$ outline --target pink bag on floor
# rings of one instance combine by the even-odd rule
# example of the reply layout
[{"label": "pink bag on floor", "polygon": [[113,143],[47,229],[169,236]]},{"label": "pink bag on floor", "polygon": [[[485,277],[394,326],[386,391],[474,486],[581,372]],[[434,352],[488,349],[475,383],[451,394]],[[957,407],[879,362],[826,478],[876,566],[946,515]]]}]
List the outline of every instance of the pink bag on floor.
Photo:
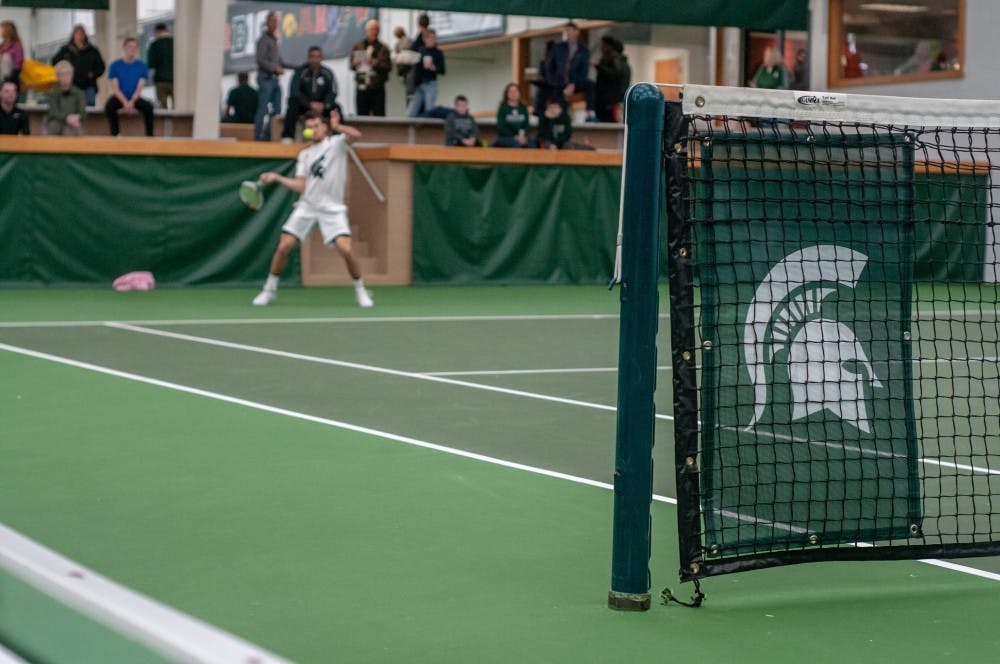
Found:
[{"label": "pink bag on floor", "polygon": [[128,291],[132,290],[145,291],[151,290],[155,288],[155,279],[152,273],[148,271],[135,271],[123,275],[117,278],[113,283],[113,288],[117,291]]}]

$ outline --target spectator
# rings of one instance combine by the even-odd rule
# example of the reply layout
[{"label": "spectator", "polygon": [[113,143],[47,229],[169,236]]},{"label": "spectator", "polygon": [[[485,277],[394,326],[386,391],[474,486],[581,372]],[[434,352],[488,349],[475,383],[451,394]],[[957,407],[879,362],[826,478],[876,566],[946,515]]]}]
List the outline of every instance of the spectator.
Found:
[{"label": "spectator", "polygon": [[111,94],[105,105],[105,112],[109,122],[111,136],[118,136],[120,132],[119,121],[119,112],[131,115],[138,112],[143,115],[145,123],[145,136],[153,136],[153,105],[140,95],[149,75],[148,66],[138,58],[139,47],[137,39],[130,37],[123,40],[123,58],[113,61],[108,72]]},{"label": "spectator", "polygon": [[351,61],[351,69],[355,71],[356,89],[356,113],[360,116],[385,116],[385,83],[392,66],[388,47],[378,40],[379,24],[377,20],[371,19],[365,25],[366,38],[353,46]]},{"label": "spectator", "polygon": [[578,42],[579,30],[575,23],[569,22],[564,29],[565,41],[555,44],[546,63],[545,81],[554,95],[568,102],[570,96],[576,93],[582,92],[586,103],[587,117],[588,121],[596,118],[595,112],[594,85],[588,78],[589,66],[589,51],[586,46]]},{"label": "spectator", "polygon": [[237,74],[238,85],[230,89],[227,95],[225,122],[238,123],[254,123],[259,100],[257,90],[249,85],[249,75],[246,71]]},{"label": "spectator", "polygon": [[549,60],[553,48],[555,44],[555,40],[548,40],[545,45],[545,49],[543,57],[539,64],[537,78],[531,82],[537,87],[534,97],[533,112],[536,116],[541,116],[548,99],[553,95],[553,91],[546,82],[546,74]]},{"label": "spectator", "polygon": [[[421,12],[418,16],[418,29],[417,36],[413,39],[409,48],[415,52],[417,56],[413,64],[419,62],[419,53],[425,43],[425,34],[430,28],[430,16],[425,12]],[[416,80],[417,70],[413,66],[409,71],[406,79],[407,101],[407,108],[408,108],[416,88]]]},{"label": "spectator", "polygon": [[410,75],[415,63],[419,60],[419,53],[412,49],[412,41],[406,34],[404,28],[397,26],[393,33],[397,40],[393,47],[392,59],[396,67],[396,73],[404,80],[405,96],[405,103],[408,108],[414,93],[413,79]]},{"label": "spectator", "polygon": [[600,39],[601,57],[595,63],[597,78],[595,86],[595,93],[596,119],[600,122],[614,122],[618,121],[617,112],[618,104],[622,101],[628,82],[624,79],[626,63],[621,42],[611,35],[605,35]]},{"label": "spectator", "polygon": [[18,91],[20,87],[20,74],[23,67],[24,57],[23,45],[21,41],[15,24],[11,21],[1,21],[0,26],[0,37],[2,41],[0,45],[0,80],[13,80],[17,85]]},{"label": "spectator", "polygon": [[161,108],[175,108],[176,104],[173,91],[174,43],[173,37],[169,34],[166,23],[159,23],[154,26],[155,39],[150,45],[147,52],[147,65],[153,72],[153,82],[155,87],[157,100]]},{"label": "spectator", "polygon": [[430,18],[428,14],[423,12],[418,15],[418,33],[412,43],[411,48],[418,51],[424,46],[426,33],[430,28]]},{"label": "spectator", "polygon": [[445,146],[460,146],[473,147],[479,145],[478,127],[475,120],[469,112],[468,101],[464,95],[458,95],[455,99],[454,111],[450,112],[445,120]]},{"label": "spectator", "polygon": [[792,72],[793,81],[798,89],[809,89],[808,72],[808,54],[805,49],[801,48],[797,50]]},{"label": "spectator", "polygon": [[48,109],[45,124],[45,132],[49,135],[78,136],[82,135],[82,121],[86,114],[86,99],[83,91],[73,85],[74,71],[69,61],[63,60],[56,63],[55,68],[57,79],[57,88],[50,92],[47,99]]},{"label": "spectator", "polygon": [[255,117],[255,141],[271,141],[271,118],[281,113],[281,92],[279,79],[287,65],[281,58],[277,37],[278,23],[278,12],[272,11],[267,14],[265,31],[261,35],[256,44],[256,52],[258,96],[258,105]]},{"label": "spectator", "polygon": [[530,120],[527,107],[521,101],[520,89],[517,84],[512,82],[505,87],[503,98],[500,103],[497,114],[497,138],[493,145],[494,147],[513,148],[520,148],[537,147],[536,143],[527,137]]},{"label": "spectator", "polygon": [[327,117],[336,100],[338,89],[336,78],[332,71],[322,65],[323,55],[320,46],[311,46],[307,52],[307,62],[295,70],[289,89],[288,107],[282,132],[282,142],[293,142],[299,119],[306,110],[313,109],[323,117]]},{"label": "spectator", "polygon": [[539,122],[538,137],[539,146],[544,149],[592,150],[596,149],[587,141],[580,143],[575,143],[570,141],[572,134],[572,126],[570,118],[562,102],[557,96],[548,101],[544,112]]},{"label": "spectator", "polygon": [[30,134],[28,113],[16,106],[19,89],[17,84],[14,80],[8,79],[0,83],[0,134],[14,135],[19,134],[26,135]]},{"label": "spectator", "polygon": [[73,29],[70,40],[64,45],[60,49],[51,61],[53,65],[66,59],[74,68],[74,85],[84,92],[87,106],[96,106],[97,80],[105,71],[105,63],[98,49],[90,43],[83,25],[76,25]]},{"label": "spectator", "polygon": [[424,34],[424,44],[420,49],[420,61],[414,66],[416,86],[413,99],[409,106],[407,113],[408,117],[416,117],[434,108],[436,104],[438,88],[437,77],[445,74],[445,60],[443,52],[437,46],[435,30],[428,29]]},{"label": "spectator", "polygon": [[788,77],[781,52],[775,47],[767,47],[764,52],[762,64],[756,72],[751,82],[752,87],[767,89],[788,89]]}]

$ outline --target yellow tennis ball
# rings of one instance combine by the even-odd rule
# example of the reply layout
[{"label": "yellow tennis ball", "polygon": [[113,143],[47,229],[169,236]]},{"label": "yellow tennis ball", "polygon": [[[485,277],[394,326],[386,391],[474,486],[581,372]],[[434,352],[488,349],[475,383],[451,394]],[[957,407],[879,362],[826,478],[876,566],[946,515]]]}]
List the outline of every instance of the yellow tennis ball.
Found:
[{"label": "yellow tennis ball", "polygon": [[314,131],[310,128],[304,128],[302,134],[303,138],[307,140],[311,140],[312,139],[314,135]]}]

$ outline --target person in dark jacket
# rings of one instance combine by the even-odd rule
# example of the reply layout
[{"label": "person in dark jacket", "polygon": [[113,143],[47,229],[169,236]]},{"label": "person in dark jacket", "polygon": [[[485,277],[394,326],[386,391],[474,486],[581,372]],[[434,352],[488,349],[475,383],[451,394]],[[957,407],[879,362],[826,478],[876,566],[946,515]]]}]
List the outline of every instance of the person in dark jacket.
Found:
[{"label": "person in dark jacket", "polygon": [[469,112],[468,99],[463,95],[458,95],[455,99],[454,108],[445,119],[445,146],[476,147],[480,146],[478,127],[474,118]]},{"label": "person in dark jacket", "polygon": [[282,142],[291,142],[294,138],[299,118],[309,109],[315,110],[326,118],[336,101],[338,90],[336,78],[332,71],[322,65],[323,55],[320,46],[313,46],[308,49],[306,63],[295,70],[289,89],[288,107],[282,132]]},{"label": "person in dark jacket", "polygon": [[147,52],[147,65],[153,73],[153,81],[156,92],[156,98],[161,108],[168,108],[168,98],[171,109],[176,107],[173,85],[174,81],[174,41],[165,23],[157,23],[154,28],[156,38],[150,45]]},{"label": "person in dark jacket", "polygon": [[617,107],[623,98],[623,92],[627,83],[623,83],[624,71],[623,45],[614,36],[604,35],[601,39],[601,57],[595,64],[597,75],[595,90],[596,119],[600,122],[617,122],[616,112]]},{"label": "person in dark jacket", "polygon": [[443,52],[437,47],[436,32],[429,28],[424,34],[424,44],[420,49],[420,61],[414,65],[415,73],[415,92],[407,111],[408,117],[417,117],[431,110],[436,104],[438,88],[437,77],[445,74],[445,58]]},{"label": "person in dark jacket", "polygon": [[222,121],[236,123],[253,123],[259,103],[258,91],[249,84],[249,72],[241,72],[237,74],[238,85],[229,90],[226,103],[226,112]]},{"label": "person in dark jacket", "polygon": [[73,85],[84,92],[88,106],[96,106],[97,80],[106,71],[106,66],[99,50],[90,43],[84,25],[76,25],[73,29],[70,40],[64,45],[60,49],[51,61],[53,65],[62,60],[68,61],[74,66]]},{"label": "person in dark jacket", "polygon": [[356,115],[361,116],[385,116],[386,100],[385,83],[392,68],[390,49],[378,39],[380,27],[377,20],[371,19],[365,25],[366,38],[353,46],[350,67],[355,72],[356,92]]},{"label": "person in dark jacket", "polygon": [[575,23],[569,22],[564,29],[565,41],[555,44],[546,62],[545,81],[552,95],[567,101],[570,96],[576,93],[583,93],[585,97],[588,120],[595,118],[594,84],[589,79],[590,56],[588,48],[579,42],[579,30]]}]

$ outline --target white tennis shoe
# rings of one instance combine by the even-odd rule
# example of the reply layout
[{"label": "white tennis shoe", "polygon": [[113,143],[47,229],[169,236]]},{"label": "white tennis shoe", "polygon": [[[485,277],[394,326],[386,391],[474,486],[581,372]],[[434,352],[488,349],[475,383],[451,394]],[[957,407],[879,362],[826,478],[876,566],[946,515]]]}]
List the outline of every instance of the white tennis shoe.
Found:
[{"label": "white tennis shoe", "polygon": [[264,290],[253,299],[252,304],[255,306],[266,306],[271,304],[276,298],[276,293],[272,291]]},{"label": "white tennis shoe", "polygon": [[374,304],[369,292],[364,287],[356,287],[356,297],[358,305],[363,308],[368,308],[373,307]]}]

